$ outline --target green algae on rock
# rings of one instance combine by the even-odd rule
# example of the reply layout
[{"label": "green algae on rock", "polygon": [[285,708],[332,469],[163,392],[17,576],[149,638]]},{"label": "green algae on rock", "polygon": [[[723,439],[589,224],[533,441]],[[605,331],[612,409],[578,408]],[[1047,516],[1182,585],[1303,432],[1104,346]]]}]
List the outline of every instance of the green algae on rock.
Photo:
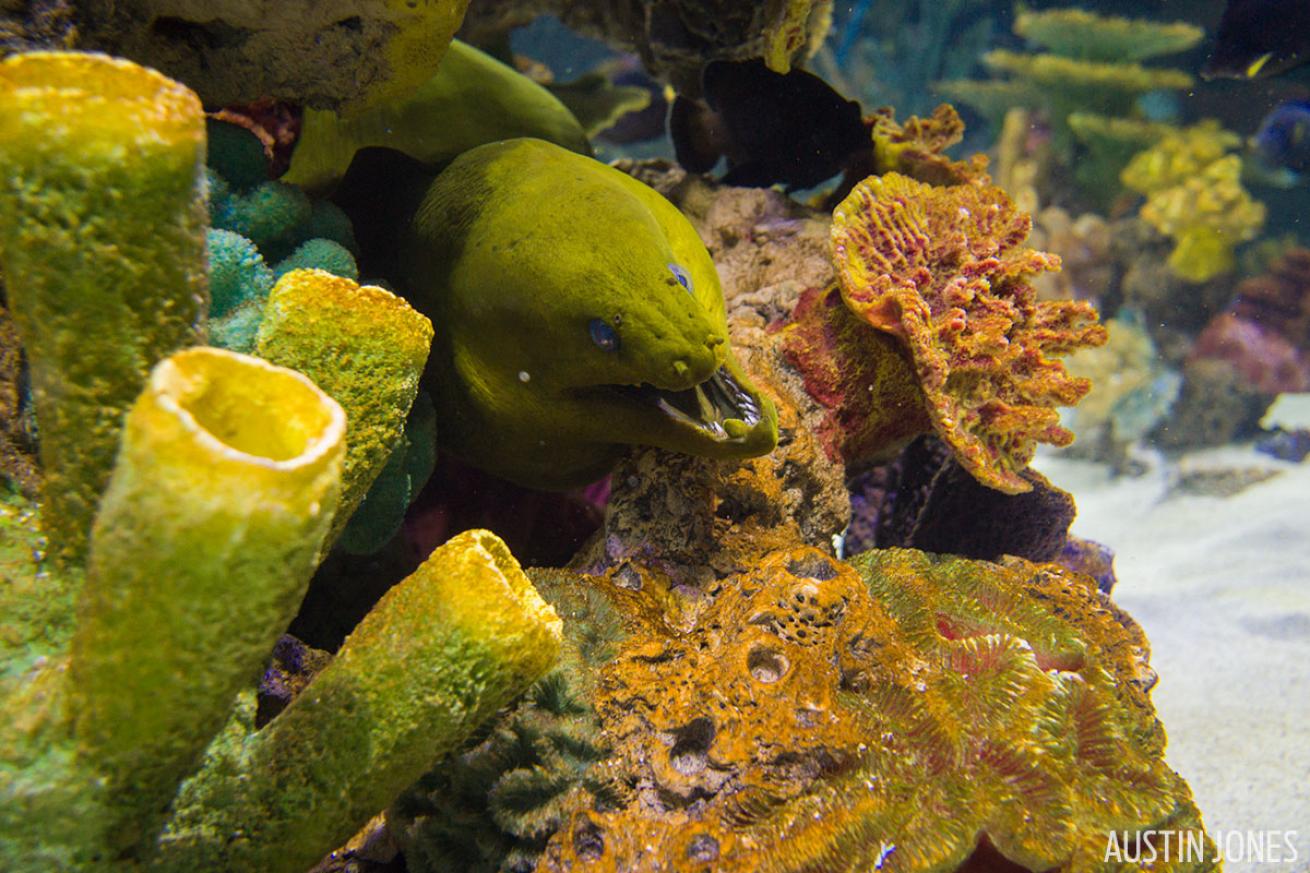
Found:
[{"label": "green algae on rock", "polygon": [[301,371],[345,408],[347,415],[347,447],[342,474],[341,508],[333,523],[329,543],[339,534],[398,444],[428,356],[433,330],[430,322],[401,299],[381,288],[365,285],[319,270],[293,270],[278,281],[270,294],[259,329],[255,352],[266,360]]},{"label": "green algae on rock", "polygon": [[601,163],[540,140],[520,139],[485,145],[463,154],[433,181],[403,241],[398,283],[418,308],[432,319],[437,335],[428,371],[443,442],[452,453],[493,473],[534,487],[567,487],[592,481],[607,472],[627,444],[643,444],[717,458],[752,457],[770,452],[778,439],[774,404],[751,385],[730,352],[722,292],[713,262],[693,228],[674,206],[647,186]]},{"label": "green algae on rock", "polygon": [[0,257],[12,311],[31,365],[45,482],[45,517],[60,557],[76,562],[83,556],[96,506],[114,461],[123,414],[137,396],[152,365],[169,352],[198,342],[208,297],[205,274],[204,119],[199,100],[184,87],[135,64],[98,55],[36,52],[10,57],[0,65],[0,157],[7,168],[0,189]]}]

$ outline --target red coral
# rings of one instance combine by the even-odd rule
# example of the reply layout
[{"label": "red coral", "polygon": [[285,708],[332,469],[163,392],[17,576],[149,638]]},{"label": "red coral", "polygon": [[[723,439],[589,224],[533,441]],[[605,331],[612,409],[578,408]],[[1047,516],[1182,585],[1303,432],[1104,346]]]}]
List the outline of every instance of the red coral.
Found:
[{"label": "red coral", "polygon": [[1191,360],[1213,359],[1229,362],[1254,391],[1270,394],[1310,390],[1310,249],[1298,248],[1288,252],[1273,265],[1265,275],[1248,279],[1239,285],[1232,305],[1214,318],[1200,335],[1191,353]]},{"label": "red coral", "polygon": [[829,458],[846,462],[887,460],[912,438],[932,427],[925,411],[925,401],[906,350],[895,339],[872,330],[843,305],[839,291],[835,288],[809,289],[802,294],[783,333],[781,351],[803,378],[806,393],[826,411],[815,432]]},{"label": "red coral", "polygon": [[1059,424],[1055,406],[1076,404],[1090,388],[1088,380],[1071,377],[1056,358],[1079,347],[1104,344],[1107,334],[1090,303],[1066,301],[1038,301],[1029,280],[1033,274],[1059,268],[1059,257],[1021,247],[1031,228],[1031,218],[1016,209],[1003,190],[985,183],[936,188],[894,173],[866,179],[835,209],[832,237],[842,296],[848,307],[871,326],[900,340],[910,352],[933,426],[971,474],[986,485],[1013,494],[1032,487],[1019,474],[1031,458],[1037,441],[1066,446],[1074,436]]},{"label": "red coral", "polygon": [[244,128],[257,137],[264,148],[265,155],[269,162],[270,177],[275,178],[286,172],[290,165],[292,150],[299,136],[303,117],[300,108],[287,102],[265,97],[250,103],[230,105],[210,114],[211,118]]}]

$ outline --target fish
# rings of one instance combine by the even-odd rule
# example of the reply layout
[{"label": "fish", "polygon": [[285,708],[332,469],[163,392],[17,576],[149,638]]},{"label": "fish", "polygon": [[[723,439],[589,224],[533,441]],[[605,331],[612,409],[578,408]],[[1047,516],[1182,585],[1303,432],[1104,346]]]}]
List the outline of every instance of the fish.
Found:
[{"label": "fish", "polygon": [[766,187],[781,183],[791,190],[809,189],[844,171],[856,155],[870,152],[871,136],[859,103],[845,98],[820,77],[799,69],[783,75],[769,70],[761,60],[739,62],[715,61],[703,68],[701,99],[678,95],[671,109],[669,127],[679,163],[690,172],[709,173],[722,157],[728,161],[723,184],[747,187]]},{"label": "fish", "polygon": [[1256,79],[1278,76],[1310,62],[1310,3],[1305,0],[1229,0],[1221,19],[1212,51],[1200,73],[1203,79],[1229,78]]},{"label": "fish", "polygon": [[438,442],[450,455],[494,475],[533,489],[560,490],[587,484],[605,475],[632,444],[712,458],[747,458],[769,453],[777,443],[777,412],[771,400],[751,383],[730,349],[724,299],[714,263],[691,223],[669,201],[637,180],[594,159],[538,139],[522,138],[486,144],[464,153],[432,180],[411,220],[402,229],[393,283],[433,322],[436,332],[426,378],[438,415]]},{"label": "fish", "polygon": [[335,191],[357,154],[369,148],[388,148],[436,168],[475,146],[497,140],[524,136],[544,139],[585,155],[592,151],[582,126],[561,101],[539,84],[474,47],[453,40],[437,73],[407,98],[371,106],[352,114],[305,108],[300,135],[290,159],[290,168],[282,179],[321,196]]},{"label": "fish", "polygon": [[1310,101],[1297,100],[1282,102],[1265,117],[1250,142],[1251,148],[1265,169],[1281,175],[1285,180],[1282,186],[1289,187],[1302,181],[1310,171]]}]

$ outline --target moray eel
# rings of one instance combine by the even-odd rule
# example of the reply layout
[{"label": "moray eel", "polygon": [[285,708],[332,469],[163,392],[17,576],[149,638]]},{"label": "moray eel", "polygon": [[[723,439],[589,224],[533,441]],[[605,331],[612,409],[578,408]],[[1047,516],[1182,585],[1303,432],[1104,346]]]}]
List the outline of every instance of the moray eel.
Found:
[{"label": "moray eel", "polygon": [[516,137],[536,137],[582,154],[591,154],[585,131],[571,112],[547,89],[484,53],[457,40],[452,42],[437,73],[407,99],[371,106],[351,115],[307,108],[289,170],[282,179],[315,193],[329,193],[343,176],[357,152],[368,147],[387,147],[428,165],[440,165],[481,144]]},{"label": "moray eel", "polygon": [[529,487],[560,489],[587,483],[605,474],[629,444],[646,445],[713,458],[745,458],[769,453],[777,442],[777,415],[773,403],[752,386],[730,352],[722,291],[714,264],[692,226],[674,206],[649,187],[597,161],[536,139],[517,139],[477,147],[456,159],[429,187],[400,244],[397,280],[414,305],[432,319],[436,332],[427,378],[437,406],[441,446],[469,463]]}]

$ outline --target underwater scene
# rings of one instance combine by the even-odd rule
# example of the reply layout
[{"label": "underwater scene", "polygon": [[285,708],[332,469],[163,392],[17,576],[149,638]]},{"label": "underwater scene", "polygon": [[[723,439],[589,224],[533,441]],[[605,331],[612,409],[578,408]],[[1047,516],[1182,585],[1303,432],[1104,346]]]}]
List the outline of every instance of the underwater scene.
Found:
[{"label": "underwater scene", "polygon": [[0,0],[0,873],[1037,873],[1310,870],[1310,217],[1310,0]]}]

